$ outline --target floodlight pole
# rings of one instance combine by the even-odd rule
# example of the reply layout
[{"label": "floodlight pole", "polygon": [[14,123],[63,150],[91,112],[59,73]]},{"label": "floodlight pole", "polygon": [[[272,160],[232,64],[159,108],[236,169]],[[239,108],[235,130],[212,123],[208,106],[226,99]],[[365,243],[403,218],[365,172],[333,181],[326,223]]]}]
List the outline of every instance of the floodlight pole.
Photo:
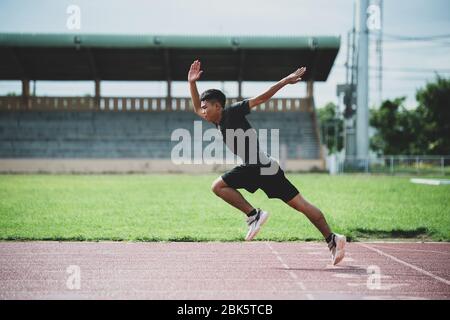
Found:
[{"label": "floodlight pole", "polygon": [[356,30],[358,37],[358,49],[357,72],[357,89],[356,132],[356,149],[358,158],[367,158],[369,149],[369,138],[368,131],[369,121],[368,98],[368,42],[369,32],[367,22],[367,11],[369,3],[369,0],[357,0],[357,9],[358,17],[356,26]]}]

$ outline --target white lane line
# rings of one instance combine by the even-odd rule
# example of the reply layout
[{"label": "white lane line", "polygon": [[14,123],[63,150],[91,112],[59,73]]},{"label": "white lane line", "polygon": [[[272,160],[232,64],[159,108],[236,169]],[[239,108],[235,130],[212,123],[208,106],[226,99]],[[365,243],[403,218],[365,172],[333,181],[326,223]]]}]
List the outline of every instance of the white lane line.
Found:
[{"label": "white lane line", "polygon": [[[377,290],[375,291],[382,290],[392,290],[390,289],[406,286],[410,286],[410,284],[406,283],[403,284],[399,283],[392,283],[394,284],[389,284],[383,285],[378,287],[370,288],[370,290]],[[352,287],[367,287],[367,283],[347,283],[347,286]]]},{"label": "white lane line", "polygon": [[[352,258],[348,257],[343,257],[345,258],[341,261],[346,262],[354,262],[356,261]],[[323,261],[330,262],[331,259],[329,258],[318,258],[313,260],[318,261]]]},{"label": "white lane line", "polygon": [[[274,250],[270,244],[271,243],[266,242],[266,244],[269,248],[272,253],[276,256],[277,260],[279,260],[283,267],[288,271],[290,268],[278,254],[278,252]],[[298,276],[292,271],[289,271],[288,273],[290,277],[294,280],[296,285],[299,286],[302,291],[306,291],[306,288],[302,281],[296,281],[298,280]],[[306,294],[307,299],[310,300],[314,300],[314,298],[312,294]]]},{"label": "white lane line", "polygon": [[327,253],[323,252],[307,252],[307,254],[312,255],[324,255]]},{"label": "white lane line", "polygon": [[348,274],[336,273],[338,274],[333,274],[333,277],[339,278],[350,279],[358,279],[363,277],[363,275]]},{"label": "white lane line", "polygon": [[276,258],[277,256],[277,258],[285,269],[290,269],[288,265],[284,263],[284,262],[281,257],[277,255]]},{"label": "white lane line", "polygon": [[409,267],[436,280],[448,285],[450,285],[450,281],[435,275],[429,272],[418,267],[408,263],[395,257],[388,254],[380,250],[361,243],[356,243],[359,245],[365,248],[373,251],[381,255],[389,258],[399,263]]},{"label": "white lane line", "polygon": [[398,251],[406,251],[421,252],[434,253],[446,255],[450,255],[450,253],[446,252],[437,251],[425,250],[416,249],[398,248],[394,248],[382,246],[379,246],[375,244],[378,247],[376,248],[381,248]]}]

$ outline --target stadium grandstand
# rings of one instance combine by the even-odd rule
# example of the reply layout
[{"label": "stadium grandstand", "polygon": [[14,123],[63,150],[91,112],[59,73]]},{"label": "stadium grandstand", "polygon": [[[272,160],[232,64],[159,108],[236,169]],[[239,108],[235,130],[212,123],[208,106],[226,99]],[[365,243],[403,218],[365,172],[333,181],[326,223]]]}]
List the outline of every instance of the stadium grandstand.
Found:
[{"label": "stadium grandstand", "polygon": [[[302,65],[307,67],[305,96],[296,98],[274,98],[247,116],[256,129],[279,129],[281,156],[285,158],[285,169],[294,170],[324,169],[324,155],[322,151],[314,102],[314,82],[327,80],[340,46],[340,37],[211,36],[100,35],[88,34],[0,34],[0,80],[19,80],[23,83],[21,96],[0,96],[0,172],[204,172],[222,169],[217,165],[175,165],[170,159],[172,148],[178,141],[171,141],[171,134],[175,129],[184,128],[193,133],[193,121],[200,120],[193,112],[186,84],[186,98],[172,97],[171,81],[186,81],[188,69],[193,60],[200,59],[206,70],[203,81],[236,81],[238,85],[238,97],[228,97],[228,103],[242,99],[242,83],[246,81],[276,81]],[[110,97],[102,95],[100,86],[101,80],[140,81],[167,81],[167,97]],[[91,80],[95,88],[95,96],[63,97],[31,96],[29,82],[38,80]],[[203,131],[213,126],[203,122]]]}]

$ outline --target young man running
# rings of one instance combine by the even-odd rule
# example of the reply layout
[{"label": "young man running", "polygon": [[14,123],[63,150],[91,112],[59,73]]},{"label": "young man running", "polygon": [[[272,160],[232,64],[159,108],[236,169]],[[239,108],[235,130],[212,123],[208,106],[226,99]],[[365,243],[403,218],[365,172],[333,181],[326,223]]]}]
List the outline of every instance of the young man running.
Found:
[{"label": "young man running", "polygon": [[[221,133],[224,141],[231,151],[242,159],[243,163],[215,180],[212,185],[212,191],[218,196],[247,215],[248,232],[245,239],[249,241],[255,237],[269,216],[268,212],[253,207],[241,194],[237,189],[243,188],[252,193],[261,188],[269,198],[279,198],[293,208],[303,213],[323,235],[331,252],[332,264],[336,266],[344,257],[346,240],[345,236],[332,233],[321,211],[302,197],[297,189],[286,177],[276,161],[260,150],[255,131],[246,119],[246,115],[250,113],[251,109],[267,101],[278,91],[286,85],[298,83],[306,70],[304,66],[281,80],[260,95],[241,101],[225,108],[226,97],[220,90],[210,89],[204,92],[200,97],[195,82],[200,79],[202,73],[200,61],[196,60],[192,64],[188,73],[188,80],[195,113],[205,120],[214,124]],[[244,132],[244,147],[237,146],[238,135],[229,132]]]}]

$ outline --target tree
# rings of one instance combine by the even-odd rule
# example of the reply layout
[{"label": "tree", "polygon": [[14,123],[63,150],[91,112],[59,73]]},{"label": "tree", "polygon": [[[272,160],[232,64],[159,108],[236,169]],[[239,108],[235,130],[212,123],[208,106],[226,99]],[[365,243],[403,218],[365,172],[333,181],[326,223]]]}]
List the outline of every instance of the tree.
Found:
[{"label": "tree", "polygon": [[377,130],[376,134],[371,138],[370,145],[371,149],[380,154],[389,155],[400,155],[419,154],[420,152],[416,145],[417,136],[420,134],[420,120],[417,116],[415,110],[410,111],[404,107],[405,97],[384,101],[378,110],[371,110],[370,119],[370,125]]},{"label": "tree", "polygon": [[328,149],[330,154],[338,152],[343,149],[343,120],[336,117],[336,105],[331,102],[321,108],[317,110],[318,118],[321,126],[322,142],[326,145]]},{"label": "tree", "polygon": [[437,76],[436,81],[432,83],[428,83],[425,88],[418,90],[416,97],[418,104],[417,113],[421,120],[422,126],[421,134],[418,138],[418,147],[422,149],[425,154],[444,155],[450,154],[450,78],[447,79]]},{"label": "tree", "polygon": [[418,107],[413,110],[407,110],[404,106],[405,97],[384,101],[379,110],[371,110],[370,122],[371,126],[377,129],[377,133],[371,138],[371,149],[379,153],[386,155],[428,155],[432,154],[437,155],[445,155],[450,154],[450,79],[444,79],[438,76],[435,82],[427,84],[425,88],[418,90],[416,94],[416,99],[418,103]]}]

